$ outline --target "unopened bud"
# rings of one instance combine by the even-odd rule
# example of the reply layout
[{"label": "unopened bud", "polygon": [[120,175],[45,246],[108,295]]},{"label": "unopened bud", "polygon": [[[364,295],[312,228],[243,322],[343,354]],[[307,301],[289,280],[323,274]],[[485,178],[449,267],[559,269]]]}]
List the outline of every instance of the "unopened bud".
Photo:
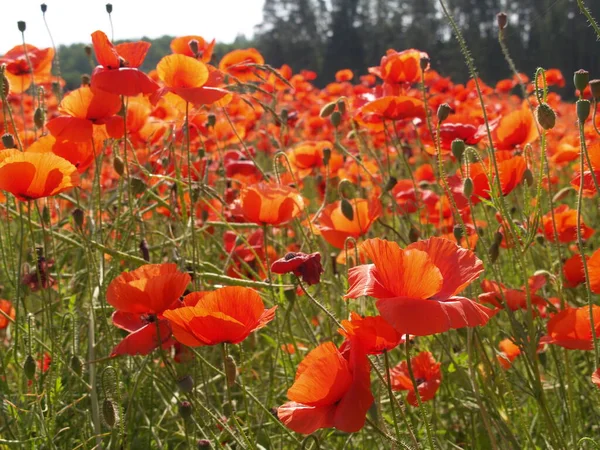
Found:
[{"label": "unopened bud", "polygon": [[534,182],[534,179],[532,171],[528,168],[527,167],[523,175],[523,178],[529,187],[533,186]]},{"label": "unopened bud", "polygon": [[144,180],[136,176],[132,176],[131,178],[130,176],[130,183],[133,195],[139,195],[145,192],[147,188],[147,186]]},{"label": "unopened bud", "polygon": [[113,7],[111,3],[107,3],[105,7],[106,7],[106,12],[109,14],[111,14],[113,10]]},{"label": "unopened bud", "polygon": [[354,217],[354,211],[351,204],[349,200],[345,198],[344,197],[341,201],[341,211],[345,218],[349,220],[349,221],[353,221]]},{"label": "unopened bud", "polygon": [[442,103],[444,104],[439,105],[437,112],[437,116],[440,123],[447,119],[450,114],[455,112],[454,111],[447,103]]},{"label": "unopened bud", "polygon": [[79,208],[75,208],[72,212],[72,216],[75,223],[80,229],[82,228],[84,221],[84,212],[83,210]]},{"label": "unopened bud", "polygon": [[227,355],[224,362],[224,367],[226,376],[227,384],[230,387],[234,385],[236,380],[237,372],[237,367],[235,361],[231,355]]},{"label": "unopened bud", "polygon": [[589,72],[585,70],[581,69],[574,72],[574,82],[575,88],[579,91],[580,95],[581,95],[587,86],[589,82]]},{"label": "unopened bud", "polygon": [[494,235],[493,242],[496,244],[500,245],[504,237],[503,233],[499,231],[496,231]]},{"label": "unopened bud", "polygon": [[107,398],[103,401],[102,408],[102,418],[105,423],[109,428],[113,428],[117,424],[118,420],[118,411],[116,406],[113,400]]},{"label": "unopened bud", "polygon": [[207,121],[208,127],[214,127],[216,123],[216,116],[213,114],[209,114],[207,117]]},{"label": "unopened bud", "polygon": [[451,151],[454,157],[459,161],[461,161],[465,150],[466,148],[465,142],[461,139],[456,139],[452,141],[451,146]]},{"label": "unopened bud", "polygon": [[457,242],[461,243],[460,242],[464,234],[462,226],[458,224],[456,224],[453,228],[453,234]]},{"label": "unopened bud", "polygon": [[474,190],[474,186],[473,181],[470,177],[468,177],[464,180],[463,189],[463,193],[465,197],[470,198],[472,195]]},{"label": "unopened bud", "polygon": [[44,3],[43,2],[40,6],[42,13],[45,13],[47,10],[47,5]]},{"label": "unopened bud", "polygon": [[33,355],[27,355],[23,366],[23,370],[25,375],[28,380],[33,380],[35,376],[37,365],[35,359],[31,356]]},{"label": "unopened bud", "polygon": [[390,177],[387,181],[384,187],[384,192],[388,192],[392,190],[396,185],[398,182],[396,178],[392,176],[390,176]]},{"label": "unopened bud", "polygon": [[87,57],[91,57],[92,53],[92,47],[89,45],[85,45],[84,47],[84,51]]},{"label": "unopened bud", "polygon": [[18,27],[18,30],[23,33],[26,29],[26,22],[24,21],[18,21],[17,23]]},{"label": "unopened bud", "polygon": [[408,233],[409,240],[412,244],[413,243],[418,241],[420,237],[420,233],[418,229],[411,225],[411,227],[409,230],[409,235]]},{"label": "unopened bud", "polygon": [[592,95],[596,100],[600,99],[600,79],[594,79],[589,82],[590,88]]},{"label": "unopened bud", "polygon": [[178,380],[177,384],[179,388],[182,392],[187,393],[191,392],[194,388],[194,383],[193,379],[190,375],[186,375]]},{"label": "unopened bud", "polygon": [[331,114],[330,119],[330,120],[334,127],[338,127],[341,123],[342,117],[340,112],[339,111],[335,111]]},{"label": "unopened bud", "polygon": [[82,87],[89,86],[91,82],[91,79],[89,74],[82,74],[81,77],[81,85]]},{"label": "unopened bud", "polygon": [[427,57],[421,57],[420,60],[420,67],[422,71],[426,71],[429,67],[430,63],[430,59]]},{"label": "unopened bud", "polygon": [[576,108],[578,120],[582,125],[588,118],[590,113],[591,105],[589,101],[584,99],[581,99],[576,102]]},{"label": "unopened bud", "polygon": [[339,99],[337,102],[337,109],[341,112],[339,113],[344,114],[346,111],[346,104],[343,99]]},{"label": "unopened bud", "polygon": [[536,107],[535,112],[536,118],[538,122],[543,129],[548,130],[554,128],[556,120],[556,115],[552,108],[546,103],[541,103]]},{"label": "unopened bud", "polygon": [[10,83],[8,79],[4,73],[0,76],[0,85],[1,83],[0,90],[1,98],[5,98],[9,95],[10,87]]},{"label": "unopened bud", "polygon": [[189,419],[192,415],[192,405],[187,401],[183,401],[179,404],[178,411],[181,417],[185,420]]},{"label": "unopened bud", "polygon": [[506,28],[507,24],[507,14],[503,12],[501,12],[496,15],[496,17],[498,26],[500,30],[504,30]]},{"label": "unopened bud", "polygon": [[542,234],[537,234],[535,237],[536,242],[541,245],[545,245],[545,236]]},{"label": "unopened bud", "polygon": [[329,103],[325,104],[321,109],[319,114],[321,118],[325,118],[328,117],[335,111],[336,105],[333,101]]},{"label": "unopened bud", "polygon": [[4,133],[1,138],[3,146],[7,149],[11,149],[16,148],[14,137],[13,135],[9,133]]},{"label": "unopened bud", "polygon": [[496,262],[499,256],[499,252],[500,248],[498,243],[493,243],[490,247],[488,253],[489,256],[492,263]]},{"label": "unopened bud", "polygon": [[42,108],[41,107],[37,107],[34,113],[34,122],[35,126],[39,129],[43,128],[44,123],[45,119],[45,114]]},{"label": "unopened bud", "polygon": [[124,166],[124,161],[118,155],[113,158],[113,167],[115,171],[118,175],[123,176],[125,167]]},{"label": "unopened bud", "polygon": [[326,167],[328,165],[331,157],[331,149],[328,147],[323,149],[323,163]]},{"label": "unopened bud", "polygon": [[151,261],[150,260],[150,256],[149,249],[147,241],[143,238],[140,242],[139,248],[142,255],[142,258],[147,262]]},{"label": "unopened bud", "polygon": [[43,209],[42,210],[42,220],[44,224],[49,225],[51,217],[50,216],[50,211],[47,205],[44,205]]}]

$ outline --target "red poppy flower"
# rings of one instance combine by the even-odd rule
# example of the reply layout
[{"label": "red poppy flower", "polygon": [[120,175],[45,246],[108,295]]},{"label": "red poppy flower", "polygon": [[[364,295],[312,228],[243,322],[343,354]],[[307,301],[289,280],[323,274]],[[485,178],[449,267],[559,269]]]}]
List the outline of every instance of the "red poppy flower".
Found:
[{"label": "red poppy flower", "polygon": [[357,298],[361,296],[371,296],[378,299],[376,306],[382,317],[390,323],[399,333],[421,336],[434,334],[457,328],[485,325],[495,311],[466,298],[456,296],[483,272],[483,264],[472,251],[461,248],[447,239],[433,237],[427,240],[417,242],[404,249],[400,248],[397,243],[378,239],[369,239],[360,245],[374,264],[356,266],[349,271],[349,288],[345,298]]},{"label": "red poppy flower", "polygon": [[[499,283],[485,279],[482,283],[483,294],[478,295],[478,300],[483,303],[491,304],[498,308],[503,308],[503,304],[513,311],[527,308],[527,297],[524,286],[519,289],[511,289]],[[536,291],[542,287],[545,282],[545,277],[542,276],[538,277],[530,277],[529,282],[531,303],[541,309],[546,306],[546,302],[544,298],[536,294]],[[544,280],[540,286],[532,283],[539,280]]]},{"label": "red poppy flower", "polygon": [[[547,325],[548,335],[544,336],[540,339],[540,343],[553,344],[569,349],[589,350],[593,350],[593,344],[589,310],[588,306],[576,308],[566,308],[555,315],[549,320]],[[593,315],[595,332],[597,336],[600,335],[600,306],[593,305]]]},{"label": "red poppy flower", "polygon": [[360,346],[353,346],[346,360],[333,343],[327,342],[312,350],[299,365],[294,383],[286,394],[291,401],[279,407],[277,411],[278,416],[285,426],[298,433],[309,434],[321,428],[336,428],[347,433],[359,431],[364,425],[366,414],[373,401],[370,385],[369,367],[366,355]]},{"label": "red poppy flower", "polygon": [[32,45],[25,44],[12,47],[0,60],[0,65],[6,64],[5,75],[9,82],[10,86],[10,91],[15,94],[20,94],[26,91],[31,85],[32,81],[36,83],[42,83],[47,82],[51,75],[52,62],[54,58],[54,50],[51,48],[39,49]]},{"label": "red poppy flower", "polygon": [[0,314],[0,329],[5,329],[9,325],[10,321],[6,316],[14,320],[16,316],[16,312],[15,309],[10,301],[4,299],[0,299],[0,309],[5,314]]},{"label": "red poppy flower", "polygon": [[289,252],[282,258],[274,262],[271,266],[271,272],[278,274],[293,273],[297,276],[302,278],[303,281],[310,285],[316,284],[320,282],[320,276],[323,271],[321,263],[321,255],[317,252],[311,254],[307,254],[300,252]]},{"label": "red poppy flower", "polygon": [[[565,261],[563,265],[563,273],[565,280],[565,287],[573,288],[585,282],[585,276],[582,258],[580,254],[575,254]],[[588,271],[590,271],[590,278],[597,278],[592,276],[592,272],[596,272],[595,267],[592,271],[589,264],[589,258],[586,254],[585,258],[588,263]],[[593,263],[592,266],[596,266]]]},{"label": "red poppy flower", "polygon": [[250,222],[262,225],[271,225],[278,226],[289,222],[300,214],[304,207],[304,202],[302,196],[294,190],[286,186],[264,183],[246,187],[240,192],[240,203],[245,219]]},{"label": "red poppy flower", "polygon": [[194,306],[185,306],[163,312],[172,327],[174,337],[184,345],[193,346],[199,346],[214,345],[225,342],[235,344],[242,342],[250,333],[262,328],[274,318],[276,307],[265,309],[264,304],[259,294],[252,289],[240,287],[224,287],[213,292],[207,293],[191,293],[183,299],[185,304],[194,304]]},{"label": "red poppy flower", "polygon": [[[542,217],[542,224],[544,233],[547,240],[551,242],[555,242],[554,237],[553,215],[558,235],[558,240],[563,243],[574,242],[577,238],[577,211],[569,208],[569,205],[562,205],[554,209],[554,215],[550,212]],[[583,239],[588,239],[594,232],[594,230],[585,224],[582,219],[581,224],[581,232]]]},{"label": "red poppy flower", "polygon": [[521,349],[510,339],[503,339],[499,344],[499,348],[500,352],[497,356],[497,360],[501,366],[505,369],[509,369],[512,365],[513,361],[521,354]]},{"label": "red poppy flower", "polygon": [[93,70],[91,82],[92,87],[114,94],[128,96],[134,96],[140,94],[150,94],[157,90],[159,86],[147,75],[138,69],[142,64],[151,44],[143,41],[118,44],[114,46],[103,31],[95,31],[92,35],[93,46],[99,65]]},{"label": "red poppy flower", "polygon": [[[351,312],[351,320],[342,320],[341,324],[343,328],[339,328],[338,332],[347,339],[342,346],[347,343],[356,342],[364,349],[367,354],[379,354],[385,351],[390,351],[399,345],[403,340],[403,336],[396,331],[382,316],[372,316],[362,317],[357,312]],[[343,348],[339,350],[343,352]]]},{"label": "red poppy flower", "polygon": [[425,111],[423,102],[416,98],[405,96],[388,96],[379,98],[368,103],[361,107],[356,113],[355,118],[359,123],[366,125],[382,125],[384,121],[397,121],[401,120],[425,117]]},{"label": "red poppy flower", "polygon": [[391,84],[404,83],[415,83],[420,81],[422,72],[421,63],[421,58],[428,58],[428,54],[415,49],[409,49],[399,52],[392,50],[388,50],[387,54],[381,58],[380,66],[369,68],[369,72],[378,76],[386,82]]},{"label": "red poppy flower", "polygon": [[[588,261],[587,259],[588,265],[589,285],[592,292],[599,294],[600,292],[600,249],[594,252]],[[580,265],[583,266],[583,264]]]},{"label": "red poppy flower", "polygon": [[12,193],[17,199],[25,201],[52,196],[79,185],[79,177],[76,167],[68,161],[52,153],[44,153],[24,152],[14,149],[0,151],[0,189]]},{"label": "red poppy flower", "polygon": [[[442,378],[441,369],[441,363],[435,361],[431,352],[422,352],[411,359],[411,364],[419,395],[423,403],[434,398],[441,383]],[[393,390],[399,391],[404,390],[408,391],[407,402],[411,405],[417,407],[418,403],[413,384],[408,371],[407,361],[403,361],[390,371],[391,386]]]}]

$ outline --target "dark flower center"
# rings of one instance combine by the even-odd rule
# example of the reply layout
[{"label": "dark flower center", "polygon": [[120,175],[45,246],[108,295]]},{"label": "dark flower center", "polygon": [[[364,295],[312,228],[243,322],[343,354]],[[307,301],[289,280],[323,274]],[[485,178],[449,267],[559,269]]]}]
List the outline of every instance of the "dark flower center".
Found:
[{"label": "dark flower center", "polygon": [[296,257],[298,253],[290,252],[284,256],[284,260],[287,261],[288,261]]}]

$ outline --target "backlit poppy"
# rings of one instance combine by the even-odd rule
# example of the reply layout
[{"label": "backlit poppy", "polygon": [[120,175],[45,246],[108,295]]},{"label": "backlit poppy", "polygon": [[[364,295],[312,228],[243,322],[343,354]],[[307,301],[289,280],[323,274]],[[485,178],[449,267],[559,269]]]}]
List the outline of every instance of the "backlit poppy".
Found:
[{"label": "backlit poppy", "polygon": [[[438,390],[442,380],[441,367],[441,363],[435,361],[431,352],[422,352],[411,359],[411,365],[421,402],[425,402],[434,398]],[[391,389],[398,391],[404,390],[408,391],[407,402],[414,407],[418,407],[418,402],[412,381],[409,374],[407,362],[403,361],[390,371]]]},{"label": "backlit poppy", "polygon": [[[195,35],[190,35],[174,38],[171,42],[170,47],[173,53],[177,54],[181,54],[198,59],[206,63],[210,62],[216,41],[214,39],[208,43],[203,37]],[[192,51],[197,48],[196,52]],[[192,41],[196,41],[195,42],[191,44]]]},{"label": "backlit poppy", "polygon": [[[569,349],[589,350],[593,350],[592,328],[591,330],[589,307],[584,306],[577,308],[567,308],[552,316],[547,325],[548,335],[544,336],[540,339],[540,343],[553,344]],[[593,315],[595,332],[596,336],[600,335],[600,306],[593,305]]]},{"label": "backlit poppy", "polygon": [[393,327],[380,316],[371,316],[361,317],[357,312],[350,312],[350,320],[342,320],[341,324],[343,328],[339,328],[338,332],[348,340],[345,342],[358,342],[367,354],[379,354],[385,351],[390,351],[399,345],[403,340],[403,336],[396,331]]},{"label": "backlit poppy", "polygon": [[263,57],[255,48],[251,48],[247,49],[242,49],[234,50],[224,55],[219,64],[219,69],[224,72],[229,74],[235,77],[242,82],[255,81],[260,81],[260,78],[256,75],[257,69],[254,65],[263,65],[265,62]]},{"label": "backlit poppy", "polygon": [[497,360],[500,365],[505,369],[509,369],[512,365],[513,361],[521,354],[521,349],[510,339],[503,339],[499,344],[499,350],[500,352],[497,356]]},{"label": "backlit poppy", "polygon": [[294,383],[287,392],[288,399],[292,400],[278,408],[277,415],[285,426],[298,433],[309,434],[321,428],[336,428],[347,433],[359,431],[364,425],[366,414],[374,400],[370,388],[369,364],[364,351],[358,346],[352,346],[347,360],[331,341],[317,347],[308,354],[298,367]]},{"label": "backlit poppy", "polygon": [[355,118],[358,122],[367,126],[371,125],[380,126],[386,121],[398,121],[408,119],[421,118],[425,118],[425,111],[423,102],[416,98],[405,96],[388,96],[379,98],[368,103],[361,107],[356,113]]},{"label": "backlit poppy", "polygon": [[518,147],[521,148],[530,143],[534,142],[539,135],[537,130],[535,121],[531,112],[528,108],[523,107],[508,114],[501,119],[495,131],[495,138],[494,143],[498,150],[510,150]]},{"label": "backlit poppy", "polygon": [[54,58],[54,50],[51,48],[39,49],[32,45],[26,44],[13,47],[0,60],[0,65],[5,64],[6,68],[4,73],[9,82],[11,92],[17,94],[25,92],[31,85],[32,81],[39,83],[47,82],[51,75],[52,62]]},{"label": "backlit poppy", "polygon": [[52,153],[42,153],[24,152],[14,149],[0,151],[0,190],[8,191],[20,200],[26,201],[55,195],[78,185],[79,177],[76,167],[68,161]]},{"label": "backlit poppy", "polygon": [[387,83],[395,84],[398,83],[416,83],[420,81],[422,72],[421,65],[421,59],[428,58],[428,54],[415,49],[409,49],[399,52],[390,49],[381,60],[380,66],[369,68],[369,72],[378,76]]},{"label": "backlit poppy", "polygon": [[368,239],[360,245],[374,264],[355,266],[349,270],[349,288],[345,298],[357,298],[361,296],[370,296],[379,299],[375,305],[383,318],[387,321],[400,333],[421,336],[434,334],[457,328],[485,325],[494,312],[490,309],[464,297],[456,296],[483,272],[483,264],[472,251],[461,248],[451,241],[441,238],[433,237],[427,240],[415,242],[403,250],[394,242],[378,239]]},{"label": "backlit poppy", "polygon": [[243,189],[240,194],[240,203],[244,216],[247,221],[261,225],[271,225],[278,226],[289,222],[300,215],[304,207],[304,201],[301,195],[291,188],[286,186],[267,183],[260,183]]},{"label": "backlit poppy", "polygon": [[[554,227],[553,220],[554,220],[558,236],[558,241],[564,243],[574,242],[577,238],[577,211],[572,209],[567,205],[562,205],[554,208],[554,215],[550,212],[546,214],[542,217],[542,225],[544,234],[547,240],[551,242],[555,242],[554,235]],[[582,219],[581,224],[581,234],[583,239],[588,239],[595,231],[585,224]]]},{"label": "backlit poppy", "polygon": [[253,289],[234,286],[236,287],[225,287],[209,293],[192,293],[184,298],[184,304],[194,304],[194,306],[186,306],[165,311],[164,316],[169,322],[172,328],[174,337],[184,345],[193,346],[215,345],[221,343],[227,343],[236,344],[241,342],[252,332],[262,328],[274,318],[276,307],[265,309],[264,304],[259,294]]}]

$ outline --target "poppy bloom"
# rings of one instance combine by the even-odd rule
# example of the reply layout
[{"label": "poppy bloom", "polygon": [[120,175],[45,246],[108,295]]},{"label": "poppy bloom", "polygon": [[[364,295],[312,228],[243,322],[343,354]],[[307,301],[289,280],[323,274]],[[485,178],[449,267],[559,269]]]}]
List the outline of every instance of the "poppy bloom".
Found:
[{"label": "poppy bloom", "polygon": [[350,316],[351,320],[341,320],[342,327],[337,331],[348,340],[344,343],[358,342],[367,354],[379,354],[385,351],[390,351],[399,345],[405,339],[393,327],[380,316],[373,316],[361,317],[357,312],[351,312]]},{"label": "poppy bloom", "polygon": [[108,287],[106,295],[107,302],[118,310],[113,314],[113,325],[130,332],[112,351],[111,356],[126,354],[132,355],[139,354],[147,354],[160,345],[166,343],[172,335],[167,321],[161,316],[167,308],[178,306],[180,297],[184,292],[191,280],[190,275],[177,271],[177,264],[148,264],[130,272],[124,272],[112,281]]},{"label": "poppy bloom", "polygon": [[391,84],[404,83],[415,83],[420,81],[422,73],[421,62],[421,58],[428,58],[428,54],[415,49],[409,49],[399,52],[392,50],[388,50],[387,54],[381,58],[380,66],[369,68],[369,72],[378,76],[386,82]]},{"label": "poppy bloom", "polygon": [[353,72],[349,69],[344,69],[337,71],[335,75],[335,78],[337,82],[344,82],[352,80],[354,76]]},{"label": "poppy bloom", "polygon": [[332,143],[328,141],[305,141],[298,144],[286,152],[290,161],[290,164],[299,171],[301,176],[306,176],[315,168],[320,168],[324,167],[324,157],[325,149],[330,149],[329,165],[330,173],[335,173],[343,164],[343,156],[337,152],[330,150],[334,147]]},{"label": "poppy bloom", "polygon": [[[422,402],[428,401],[434,398],[441,383],[442,378],[441,369],[441,363],[435,361],[431,353],[426,351],[420,353],[411,359],[411,364],[419,395]],[[408,391],[407,402],[411,405],[417,407],[418,403],[413,384],[409,374],[407,362],[403,361],[390,371],[391,389],[398,391],[404,390]]]},{"label": "poppy bloom", "polygon": [[[587,261],[588,265],[589,285],[592,292],[599,294],[600,292],[600,250],[596,250],[592,255]],[[583,265],[581,262],[581,267],[583,270]],[[586,280],[584,278],[583,282]]]},{"label": "poppy bloom", "polygon": [[49,121],[46,126],[52,135],[59,141],[69,140],[75,142],[91,141],[94,133],[94,126],[105,124],[118,113],[121,108],[121,101],[118,95],[92,89],[86,85],[67,94],[61,102],[58,108],[59,116]]},{"label": "poppy bloom", "polygon": [[512,366],[512,362],[521,354],[521,349],[510,339],[503,339],[499,344],[499,348],[500,352],[497,356],[497,361],[504,369],[508,369]]},{"label": "poppy bloom", "polygon": [[212,57],[214,47],[216,42],[213,38],[212,42],[207,42],[203,37],[195,35],[190,35],[174,38],[171,42],[170,47],[173,53],[180,54],[198,59],[206,63],[208,63]]},{"label": "poppy bloom", "polygon": [[510,113],[501,119],[495,131],[495,138],[494,142],[498,150],[510,150],[518,147],[521,148],[530,143],[534,142],[539,135],[536,126],[535,121],[531,112],[528,108],[521,108]]},{"label": "poppy bloom", "polygon": [[[555,243],[554,234],[553,215],[558,235],[558,242],[565,243],[574,242],[577,238],[577,211],[569,208],[569,205],[562,205],[554,209],[554,215],[550,212],[542,217],[542,223],[543,231],[547,240]],[[595,231],[585,224],[582,219],[581,224],[581,232],[583,239],[588,239]]]},{"label": "poppy bloom", "polygon": [[494,311],[467,298],[456,296],[483,272],[483,264],[472,251],[461,248],[447,239],[433,237],[427,240],[416,242],[403,249],[394,242],[378,239],[368,239],[360,245],[374,264],[361,265],[350,269],[348,281],[350,286],[345,298],[357,298],[361,296],[371,296],[379,299],[375,305],[383,318],[387,321],[400,333],[421,336],[434,334],[457,328],[485,325]]},{"label": "poppy bloom", "polygon": [[142,64],[151,44],[143,41],[118,44],[114,46],[103,32],[98,30],[92,33],[92,42],[99,65],[93,70],[91,82],[92,87],[114,94],[128,96],[134,96],[140,94],[149,95],[158,89],[158,85],[147,75],[138,69]]},{"label": "poppy bloom", "polygon": [[323,271],[321,263],[321,255],[317,252],[311,254],[307,254],[300,252],[289,252],[282,258],[274,262],[271,266],[271,272],[278,274],[293,273],[297,276],[302,278],[303,281],[310,285],[316,284],[320,282],[320,276]]},{"label": "poppy bloom", "polygon": [[5,329],[9,324],[11,319],[15,320],[16,314],[15,309],[10,301],[4,299],[0,299],[0,310],[4,313],[0,315],[0,329]]},{"label": "poppy bloom", "polygon": [[195,347],[225,343],[237,344],[241,342],[252,332],[262,328],[274,318],[276,307],[265,309],[264,304],[259,294],[253,289],[241,287],[225,287],[209,293],[194,292],[184,297],[184,305],[191,305],[165,311],[164,316],[169,322],[172,328],[174,337],[182,344]]},{"label": "poppy bloom", "polygon": [[242,49],[234,50],[224,55],[219,64],[219,69],[224,72],[229,74],[235,77],[242,82],[255,81],[260,81],[260,78],[256,74],[256,69],[255,65],[264,65],[264,58],[257,50],[253,48],[248,49]]},{"label": "poppy bloom", "polygon": [[323,237],[329,244],[339,249],[343,249],[347,238],[350,237],[357,238],[367,233],[372,225],[382,212],[382,207],[380,201],[375,198],[371,200],[363,199],[351,199],[350,202],[352,209],[352,221],[342,213],[341,201],[337,201],[326,206],[317,218],[317,222],[316,226]]},{"label": "poppy bloom", "polygon": [[[513,311],[527,308],[527,295],[524,287],[517,289],[510,289],[500,283],[488,280],[483,280],[482,285],[483,293],[478,296],[479,302],[490,304],[500,309],[504,305]],[[541,276],[539,277],[533,277],[529,278],[530,297],[531,304],[539,308],[546,307],[546,302],[544,298],[535,294],[545,283],[545,278]],[[537,282],[540,284],[535,284]]]},{"label": "poppy bloom", "polygon": [[55,195],[78,185],[79,177],[76,167],[68,161],[52,153],[42,153],[24,152],[14,149],[0,151],[0,190],[8,191],[20,200],[26,201]]},{"label": "poppy bloom", "polygon": [[284,224],[299,216],[304,207],[304,202],[302,196],[297,192],[291,188],[286,186],[264,183],[260,183],[255,185],[244,188],[240,194],[240,205],[244,216],[247,221],[261,225],[272,225],[276,226]]},{"label": "poppy bloom", "polygon": [[385,96],[377,99],[365,104],[356,112],[355,119],[360,123],[366,125],[382,125],[384,121],[396,121],[417,118],[424,118],[425,114],[424,103],[419,99],[407,96]]},{"label": "poppy bloom", "polygon": [[366,414],[373,401],[370,385],[369,367],[366,355],[360,346],[353,346],[346,359],[331,341],[317,347],[308,354],[298,367],[294,383],[287,392],[288,402],[278,408],[277,415],[285,426],[298,433],[309,434],[321,428],[336,428],[347,433],[359,431],[364,425]]},{"label": "poppy bloom", "polygon": [[[585,276],[582,258],[580,254],[575,254],[566,260],[563,265],[563,273],[565,280],[565,287],[573,288],[585,282]],[[590,258],[586,255],[585,257],[588,262],[588,271],[590,271],[590,278],[597,278],[591,274],[597,271],[595,270],[590,270],[589,260]]]},{"label": "poppy bloom", "polygon": [[[540,343],[553,344],[569,349],[592,350],[593,346],[592,331],[590,321],[589,306],[575,308],[566,308],[555,315],[549,320],[547,325],[548,335],[544,336],[540,339]],[[593,305],[593,314],[595,334],[600,336],[600,306]]]},{"label": "poppy bloom", "polygon": [[17,94],[25,92],[31,85],[32,81],[39,83],[47,82],[51,75],[52,62],[54,57],[54,50],[51,48],[39,49],[32,45],[26,44],[16,46],[7,52],[0,60],[0,65],[5,64],[6,68],[4,73],[9,82],[11,92]]}]

